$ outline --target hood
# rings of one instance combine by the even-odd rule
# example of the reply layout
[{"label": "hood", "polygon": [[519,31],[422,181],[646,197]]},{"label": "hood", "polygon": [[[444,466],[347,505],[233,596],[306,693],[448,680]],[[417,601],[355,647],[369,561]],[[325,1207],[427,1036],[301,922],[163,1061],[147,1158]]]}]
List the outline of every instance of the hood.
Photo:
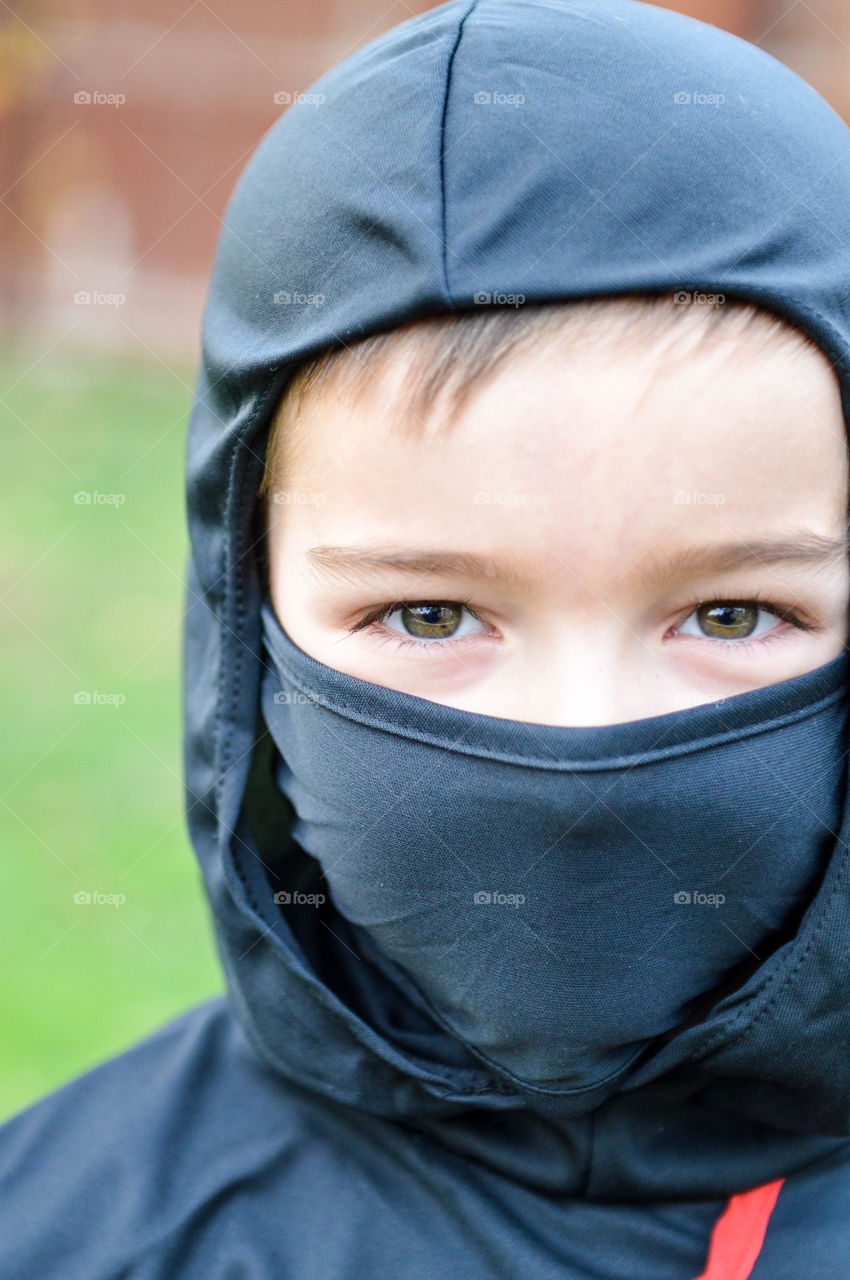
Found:
[{"label": "hood", "polygon": [[[364,955],[345,918],[333,907],[274,902],[276,884],[321,890],[320,865],[292,839],[293,810],[276,785],[274,748],[260,712],[263,586],[256,552],[262,531],[256,502],[271,415],[295,367],[326,347],[423,315],[470,307],[480,292],[521,293],[530,302],[642,291],[701,290],[751,300],[788,318],[813,337],[834,364],[850,422],[850,131],[814,90],[770,55],[714,27],[635,0],[453,0],[396,27],[328,71],[268,130],[243,171],[226,209],[207,300],[186,460],[189,550],[183,642],[184,756],[187,822],[203,875],[233,1010],[257,1053],[281,1078],[330,1100],[405,1125],[526,1185],[598,1199],[726,1195],[801,1168],[850,1138],[850,1017],[844,975],[850,944],[846,807],[829,862],[794,929],[739,985],[720,993],[708,1013],[665,1035],[600,1106],[578,1108],[558,1098],[533,1099],[492,1073],[418,1009]],[[481,94],[506,95],[493,110],[481,110]]]}]

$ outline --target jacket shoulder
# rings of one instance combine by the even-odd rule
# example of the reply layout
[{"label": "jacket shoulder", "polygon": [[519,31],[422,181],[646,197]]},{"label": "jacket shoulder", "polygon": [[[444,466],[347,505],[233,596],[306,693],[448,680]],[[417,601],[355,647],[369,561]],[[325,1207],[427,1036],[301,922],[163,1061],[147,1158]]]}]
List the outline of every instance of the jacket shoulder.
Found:
[{"label": "jacket shoulder", "polygon": [[287,1150],[296,1150],[308,1129],[298,1096],[253,1053],[224,995],[193,1007],[118,1054],[93,1067],[0,1124],[0,1276],[39,1276],[40,1280],[97,1280],[118,1275],[161,1276],[170,1238],[185,1241],[185,1226],[227,1188],[251,1178],[265,1162],[284,1160]]}]

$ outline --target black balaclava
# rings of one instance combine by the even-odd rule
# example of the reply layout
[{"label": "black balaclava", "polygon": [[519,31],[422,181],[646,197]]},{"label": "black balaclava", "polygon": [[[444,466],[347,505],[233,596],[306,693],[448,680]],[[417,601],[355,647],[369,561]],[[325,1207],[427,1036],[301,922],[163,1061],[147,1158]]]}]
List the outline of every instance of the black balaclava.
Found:
[{"label": "black balaclava", "polygon": [[687,1017],[740,965],[749,969],[792,921],[832,853],[843,800],[848,652],[803,675],[707,705],[621,724],[579,728],[533,724],[459,710],[349,676],[314,659],[288,637],[268,601],[262,606],[266,641],[273,658],[263,680],[263,714],[277,748],[277,780],[298,814],[291,834],[320,863],[337,908],[356,925],[371,958],[463,1043],[516,1083],[559,1094],[580,1111],[611,1093],[650,1042]]},{"label": "black balaclava", "polygon": [[[810,334],[833,363],[850,421],[850,131],[811,87],[766,53],[718,29],[634,0],[454,0],[398,26],[331,69],[264,135],[227,207],[209,294],[187,456],[190,551],[184,645],[186,783],[189,829],[203,869],[233,1006],[255,1049],[278,1075],[338,1104],[412,1125],[524,1184],[599,1199],[725,1194],[786,1173],[844,1144],[850,1134],[850,1019],[844,974],[850,950],[844,704],[845,656],[794,679],[708,705],[620,725],[575,729],[475,716],[339,674],[298,650],[263,604],[257,495],[271,415],[295,368],[322,350],[418,316],[472,307],[480,293],[521,294],[531,303],[637,292],[704,291],[757,302]],[[389,787],[398,802],[376,832]]]}]

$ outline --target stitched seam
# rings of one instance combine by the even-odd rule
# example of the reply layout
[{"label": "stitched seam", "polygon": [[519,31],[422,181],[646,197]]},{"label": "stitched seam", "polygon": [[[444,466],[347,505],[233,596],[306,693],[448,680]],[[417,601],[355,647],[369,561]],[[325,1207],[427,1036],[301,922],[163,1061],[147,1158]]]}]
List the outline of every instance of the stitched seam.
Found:
[{"label": "stitched seam", "polygon": [[453,63],[459,47],[465,22],[476,7],[478,0],[474,0],[459,22],[456,37],[448,59],[444,94],[440,124],[439,152],[440,193],[441,247],[443,284],[446,298],[451,297],[448,279],[447,254],[447,210],[445,164],[445,150],[446,124]]},{"label": "stitched seam", "polygon": [[834,901],[846,878],[847,862],[847,846],[845,845],[835,883],[816,921],[812,924],[810,936],[800,952],[794,957],[795,942],[791,943],[791,952],[784,968],[778,967],[751,996],[746,1006],[733,1016],[727,1025],[719,1029],[707,1042],[685,1058],[683,1062],[699,1061],[716,1047],[729,1047],[740,1041],[770,1010],[785,988],[796,978],[808,955],[823,932]]}]

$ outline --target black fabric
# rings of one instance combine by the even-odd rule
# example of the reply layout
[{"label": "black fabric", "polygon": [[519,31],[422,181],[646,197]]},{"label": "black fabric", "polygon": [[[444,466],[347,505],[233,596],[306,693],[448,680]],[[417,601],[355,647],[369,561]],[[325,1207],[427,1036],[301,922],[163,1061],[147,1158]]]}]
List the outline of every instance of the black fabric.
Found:
[{"label": "black fabric", "polygon": [[[463,711],[346,675],[314,659],[290,640],[268,600],[261,607],[269,659],[262,686],[262,713],[277,747],[277,784],[294,806],[293,837],[320,862],[332,901],[378,967],[453,1036],[508,1082],[560,1098],[564,1114],[580,1114],[610,1096],[657,1038],[691,1017],[729,976],[762,960],[759,949],[788,930],[832,855],[844,802],[848,653],[804,675],[701,706],[622,724],[583,728],[537,725]],[[291,892],[309,908],[311,894]]]}]

